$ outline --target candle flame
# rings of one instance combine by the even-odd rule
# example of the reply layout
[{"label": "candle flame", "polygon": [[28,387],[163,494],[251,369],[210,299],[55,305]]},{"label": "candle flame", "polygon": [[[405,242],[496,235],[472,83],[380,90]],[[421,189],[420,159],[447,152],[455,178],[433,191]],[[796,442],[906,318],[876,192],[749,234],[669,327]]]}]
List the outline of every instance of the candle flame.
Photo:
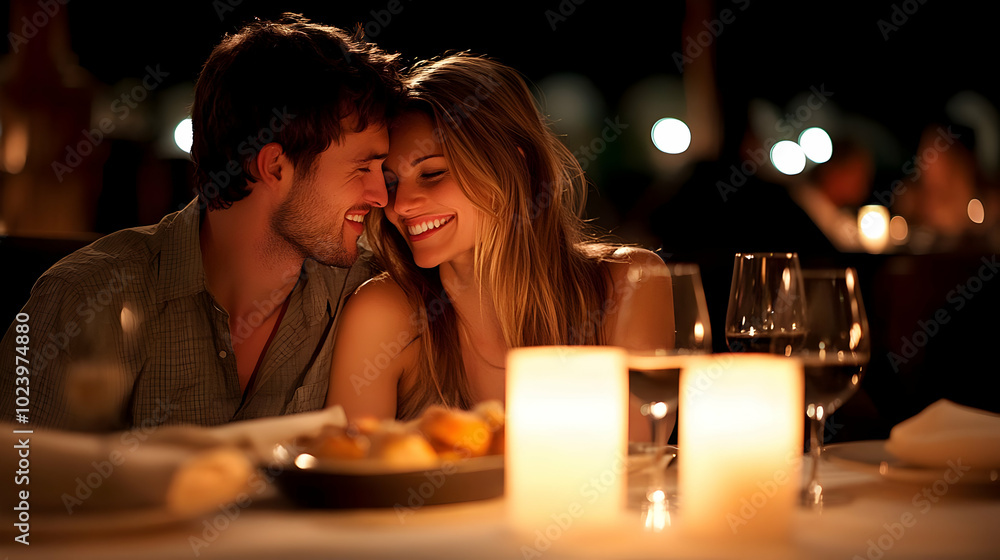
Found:
[{"label": "candle flame", "polygon": [[869,205],[861,208],[858,213],[858,227],[861,244],[868,251],[874,253],[881,252],[888,241],[889,235],[889,213],[886,207],[878,205]]},{"label": "candle flame", "polygon": [[651,415],[656,419],[661,419],[665,417],[668,412],[668,405],[663,402],[656,402],[652,403],[649,410]]},{"label": "candle flame", "polygon": [[861,325],[856,322],[852,324],[849,336],[849,346],[851,350],[856,350],[861,340],[862,332]]},{"label": "candle flame", "polygon": [[644,523],[645,529],[652,532],[661,532],[667,527],[671,525],[671,520],[665,493],[661,490],[655,490],[647,495],[648,502],[643,513]]},{"label": "candle flame", "polygon": [[695,342],[700,344],[704,339],[705,330],[703,323],[699,321],[694,324],[694,334]]},{"label": "candle flame", "polygon": [[300,468],[305,469],[311,468],[316,465],[317,461],[315,456],[308,454],[304,453],[297,456],[295,460],[295,465]]}]

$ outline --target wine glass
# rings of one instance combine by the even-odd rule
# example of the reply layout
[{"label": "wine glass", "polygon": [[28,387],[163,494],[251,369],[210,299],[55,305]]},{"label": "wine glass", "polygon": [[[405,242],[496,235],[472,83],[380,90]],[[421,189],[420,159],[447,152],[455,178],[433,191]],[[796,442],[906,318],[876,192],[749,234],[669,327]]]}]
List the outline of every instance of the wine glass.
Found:
[{"label": "wine glass", "polygon": [[805,300],[806,326],[803,343],[787,355],[802,359],[805,376],[805,405],[810,427],[809,439],[811,462],[809,479],[803,491],[803,504],[820,508],[824,502],[823,488],[818,476],[818,467],[822,449],[826,418],[857,391],[870,357],[870,337],[868,323],[861,296],[857,272],[852,268],[838,269],[803,269],[802,274]]},{"label": "wine glass", "polygon": [[643,402],[642,413],[651,420],[652,443],[642,446],[641,451],[650,458],[651,479],[645,491],[644,518],[647,528],[661,531],[669,516],[669,510],[675,506],[675,500],[666,488],[665,471],[677,454],[668,450],[667,443],[671,426],[670,419],[676,417],[679,388],[679,371],[687,356],[711,353],[712,346],[709,316],[699,267],[692,263],[664,263],[663,267],[644,268],[641,274],[631,274],[628,281],[632,296],[628,299],[626,316],[632,330],[624,339],[628,357],[630,393]]},{"label": "wine glass", "polygon": [[801,345],[804,333],[802,296],[803,290],[800,264],[797,253],[736,253],[734,261],[734,268],[725,326],[726,346],[733,352],[772,352],[788,355]]}]

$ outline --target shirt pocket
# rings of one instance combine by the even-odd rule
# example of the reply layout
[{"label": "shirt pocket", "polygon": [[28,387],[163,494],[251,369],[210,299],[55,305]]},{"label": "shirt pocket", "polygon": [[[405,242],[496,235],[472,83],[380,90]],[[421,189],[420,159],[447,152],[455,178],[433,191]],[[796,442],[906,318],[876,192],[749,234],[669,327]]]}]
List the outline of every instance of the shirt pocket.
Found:
[{"label": "shirt pocket", "polygon": [[312,411],[322,409],[325,405],[328,389],[328,381],[326,382],[314,383],[302,386],[295,390],[291,400],[288,403],[285,408],[284,414],[291,414]]}]

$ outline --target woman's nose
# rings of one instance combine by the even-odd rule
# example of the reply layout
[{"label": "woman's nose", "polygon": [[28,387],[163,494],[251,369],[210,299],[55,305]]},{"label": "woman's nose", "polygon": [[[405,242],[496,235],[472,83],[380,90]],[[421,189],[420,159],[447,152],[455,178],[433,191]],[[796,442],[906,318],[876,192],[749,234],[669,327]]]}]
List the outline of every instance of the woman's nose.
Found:
[{"label": "woman's nose", "polygon": [[405,181],[401,180],[396,183],[393,195],[391,198],[392,209],[398,214],[404,217],[416,213],[417,209],[422,205],[424,198],[419,189]]}]

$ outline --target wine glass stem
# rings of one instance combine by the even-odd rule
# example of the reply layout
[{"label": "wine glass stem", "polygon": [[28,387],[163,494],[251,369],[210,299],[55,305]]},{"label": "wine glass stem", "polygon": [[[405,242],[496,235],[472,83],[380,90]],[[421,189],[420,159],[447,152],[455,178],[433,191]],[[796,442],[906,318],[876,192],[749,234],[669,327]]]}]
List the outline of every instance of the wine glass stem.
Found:
[{"label": "wine glass stem", "polygon": [[818,414],[810,418],[810,451],[811,461],[809,481],[807,487],[807,497],[813,504],[818,505],[822,503],[822,486],[819,480],[819,465],[825,430],[825,413],[821,416]]},{"label": "wine glass stem", "polygon": [[653,438],[653,458],[652,463],[653,469],[653,473],[650,484],[650,489],[665,491],[665,464],[666,448],[668,437],[667,428],[668,424],[666,415],[662,416],[654,417],[652,422]]}]

